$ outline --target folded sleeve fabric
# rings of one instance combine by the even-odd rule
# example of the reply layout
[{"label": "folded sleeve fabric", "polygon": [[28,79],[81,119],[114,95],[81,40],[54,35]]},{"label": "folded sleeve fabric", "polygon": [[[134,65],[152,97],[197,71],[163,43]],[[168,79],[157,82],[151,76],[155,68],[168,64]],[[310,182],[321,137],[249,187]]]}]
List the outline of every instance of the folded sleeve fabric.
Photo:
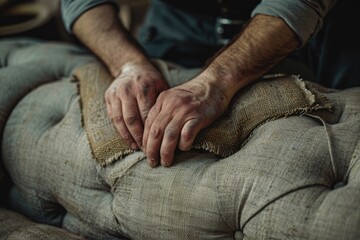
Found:
[{"label": "folded sleeve fabric", "polygon": [[337,0],[292,0],[288,1],[274,0],[263,0],[254,10],[251,15],[254,16],[257,14],[262,14],[279,17],[283,19],[296,34],[303,45],[307,42],[309,38],[319,31],[323,24],[323,20],[328,11],[333,7]]},{"label": "folded sleeve fabric", "polygon": [[89,0],[85,1],[81,0],[62,0],[61,3],[61,14],[65,28],[71,34],[73,25],[78,18],[85,12],[90,9],[96,6],[103,4],[113,4],[114,6],[118,6],[117,5],[115,0]]}]

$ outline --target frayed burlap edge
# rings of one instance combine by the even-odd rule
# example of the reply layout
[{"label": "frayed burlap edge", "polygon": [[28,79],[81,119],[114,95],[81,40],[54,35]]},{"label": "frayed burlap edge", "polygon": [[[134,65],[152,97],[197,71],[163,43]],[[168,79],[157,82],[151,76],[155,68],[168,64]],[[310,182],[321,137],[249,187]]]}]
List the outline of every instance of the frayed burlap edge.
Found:
[{"label": "frayed burlap edge", "polygon": [[[333,106],[332,102],[327,99],[325,95],[322,94],[305,81],[296,75],[274,74],[276,75],[267,75],[263,77],[262,81],[258,81],[242,91],[235,97],[236,99],[232,103],[239,101],[247,95],[251,94],[252,91],[256,91],[256,86],[260,84],[269,84],[265,81],[277,81],[282,80],[294,82],[293,88],[288,90],[291,96],[291,92],[301,92],[303,95],[303,102],[297,102],[274,115],[265,115],[259,119],[249,119],[247,123],[251,125],[250,129],[239,133],[238,129],[242,127],[240,126],[228,125],[224,119],[235,118],[241,118],[243,114],[241,110],[237,112],[241,113],[240,117],[235,111],[228,111],[219,119],[207,128],[201,131],[195,140],[193,147],[194,149],[205,150],[215,154],[221,157],[228,157],[241,149],[246,144],[254,129],[270,121],[295,115],[304,115],[311,112],[316,115],[316,110],[328,110],[328,114],[330,117]],[[209,134],[214,128],[218,128],[219,125],[223,125],[228,126],[229,131],[224,134],[224,136],[230,136],[237,132],[236,137],[239,141],[227,145],[227,139],[223,137]],[[278,104],[282,106],[286,105],[286,101],[281,101],[273,103],[274,108]],[[272,88],[272,91],[276,91],[283,86],[279,82],[276,86]],[[267,97],[263,100],[275,100],[271,97]],[[254,108],[249,111],[257,111],[260,109],[254,109]],[[326,122],[326,114],[324,119]]]},{"label": "frayed burlap edge", "polygon": [[[332,104],[324,95],[308,86],[307,82],[294,75],[275,74],[277,75],[269,75],[245,88],[235,96],[227,112],[219,119],[207,128],[202,130],[196,138],[192,148],[208,151],[222,157],[227,157],[238,151],[246,142],[252,131],[259,126],[269,121],[293,115],[301,115],[321,109],[331,110]],[[89,141],[92,154],[95,160],[102,166],[110,164],[120,159],[133,152],[119,135],[107,115],[104,97],[105,92],[112,80],[112,78],[107,69],[100,63],[93,63],[80,67],[75,73],[75,77],[79,82],[80,102],[82,114],[82,121]],[[264,92],[263,96],[257,92]]]},{"label": "frayed burlap edge", "polygon": [[85,130],[93,158],[102,166],[110,164],[126,156],[135,151],[128,147],[126,143],[120,136],[114,127],[110,119],[108,118],[105,104],[104,93],[113,80],[107,69],[101,63],[95,62],[79,67],[75,72],[74,77],[78,82],[78,90],[80,94],[80,103],[82,123]]}]

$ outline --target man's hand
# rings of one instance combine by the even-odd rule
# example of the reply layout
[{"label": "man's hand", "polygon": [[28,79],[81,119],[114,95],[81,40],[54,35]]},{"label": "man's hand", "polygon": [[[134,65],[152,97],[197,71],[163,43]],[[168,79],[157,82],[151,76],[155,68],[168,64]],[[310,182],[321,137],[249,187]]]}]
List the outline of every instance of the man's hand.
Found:
[{"label": "man's hand", "polygon": [[175,150],[178,146],[181,150],[186,151],[190,149],[196,136],[200,130],[206,127],[223,114],[229,104],[229,99],[215,86],[203,76],[199,75],[198,77],[186,83],[163,92],[158,97],[155,104],[151,109],[145,123],[143,142],[149,165],[155,167],[161,158],[161,165],[166,166],[170,166],[173,161]]},{"label": "man's hand", "polygon": [[150,109],[154,104],[158,95],[165,90],[169,88],[161,73],[149,62],[130,62],[123,65],[120,75],[115,79],[105,93],[105,98],[108,115],[121,136],[132,149],[137,149],[142,147],[143,129],[144,124]]},{"label": "man's hand", "polygon": [[122,138],[123,138],[132,149],[142,148],[143,125],[149,110],[155,102],[158,94],[169,87],[163,78],[162,74],[153,66],[143,50],[122,25],[115,10],[111,4],[102,4],[90,9],[81,15],[78,20],[74,23],[73,30],[76,36],[102,60],[108,68],[111,74],[115,79],[106,92],[105,97],[108,114]]}]

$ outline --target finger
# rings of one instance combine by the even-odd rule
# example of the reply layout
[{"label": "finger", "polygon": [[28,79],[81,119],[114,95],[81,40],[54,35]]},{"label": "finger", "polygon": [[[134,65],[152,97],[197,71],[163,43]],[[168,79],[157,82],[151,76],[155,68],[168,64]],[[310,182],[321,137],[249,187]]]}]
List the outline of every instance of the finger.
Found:
[{"label": "finger", "polygon": [[155,121],[155,123],[153,123],[150,130],[149,129],[149,134],[147,142],[146,151],[146,155],[150,166],[155,167],[159,162],[159,154],[161,143],[163,136],[163,132],[162,125],[158,125]]},{"label": "finger", "polygon": [[121,103],[119,99],[113,98],[110,104],[111,106],[111,110],[110,110],[112,117],[112,121],[115,127],[119,133],[120,135],[125,141],[132,149],[136,148],[136,144],[131,134],[128,130],[125,124],[122,114],[122,110]]},{"label": "finger", "polygon": [[150,91],[148,88],[144,87],[143,86],[142,92],[143,96],[142,94],[139,98],[138,96],[138,103],[139,111],[142,123],[145,124],[146,119],[148,116],[149,112],[151,108],[155,103],[157,95],[156,94],[154,91]]},{"label": "finger", "polygon": [[147,157],[149,165],[154,167],[159,163],[160,151],[161,144],[163,137],[164,130],[170,120],[168,114],[161,114],[161,109],[162,104],[158,103],[150,110],[149,115],[146,121],[146,125],[144,133],[144,139],[146,144],[145,147],[145,153]]},{"label": "finger", "polygon": [[112,85],[106,90],[104,96],[106,107],[107,112],[108,116],[110,119],[111,120],[113,119],[114,115],[112,111],[112,106],[111,102],[116,99],[116,87]]},{"label": "finger", "polygon": [[183,151],[187,151],[190,150],[196,137],[202,128],[201,121],[200,119],[192,119],[188,121],[187,121],[182,128],[179,141],[179,149]]},{"label": "finger", "polygon": [[132,146],[132,147],[139,148],[142,146],[143,126],[139,113],[138,106],[137,102],[135,98],[129,96],[129,97],[123,99],[122,104],[122,109],[123,117],[126,127],[135,141],[136,142],[136,146]]},{"label": "finger", "polygon": [[161,105],[160,103],[156,103],[150,110],[148,116],[145,121],[143,137],[143,141],[142,144],[144,153],[147,155],[147,147],[150,130],[153,123],[155,119],[159,113],[161,109]]},{"label": "finger", "polygon": [[168,125],[165,130],[161,145],[160,153],[161,161],[161,165],[164,166],[171,166],[174,158],[174,153],[176,149],[178,142],[181,129],[182,126],[180,122],[174,119],[168,124]]}]

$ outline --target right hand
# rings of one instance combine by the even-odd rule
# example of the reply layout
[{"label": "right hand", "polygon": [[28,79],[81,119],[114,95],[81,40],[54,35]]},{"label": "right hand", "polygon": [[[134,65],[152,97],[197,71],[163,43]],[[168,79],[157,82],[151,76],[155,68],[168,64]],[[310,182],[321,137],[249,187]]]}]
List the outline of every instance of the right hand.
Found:
[{"label": "right hand", "polygon": [[142,147],[142,140],[144,128],[144,124],[150,109],[154,104],[158,95],[164,90],[168,89],[168,85],[160,72],[149,62],[130,62],[125,64],[124,64],[120,73],[115,79],[105,93],[105,98],[108,116],[109,116],[120,135],[132,149],[136,150]]}]

